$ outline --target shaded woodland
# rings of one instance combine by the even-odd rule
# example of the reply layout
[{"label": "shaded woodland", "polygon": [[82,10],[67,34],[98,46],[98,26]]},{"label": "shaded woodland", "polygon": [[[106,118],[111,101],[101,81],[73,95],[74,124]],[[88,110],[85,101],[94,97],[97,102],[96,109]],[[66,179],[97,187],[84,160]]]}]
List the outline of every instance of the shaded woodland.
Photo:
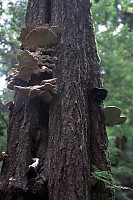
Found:
[{"label": "shaded woodland", "polygon": [[[100,68],[102,75],[103,86],[108,90],[108,95],[106,101],[104,102],[105,106],[115,105],[121,108],[124,113],[121,113],[129,118],[125,124],[121,126],[116,126],[112,128],[107,128],[109,143],[109,148],[111,159],[113,176],[115,180],[115,184],[132,188],[132,160],[132,138],[133,134],[132,125],[132,84],[133,86],[132,77],[132,47],[131,43],[132,37],[132,3],[129,1],[106,1],[102,0],[97,2],[92,2],[92,11],[93,21],[95,28],[95,34],[98,46],[99,55],[101,59]],[[12,14],[12,19],[4,22],[10,24],[10,28],[4,29],[1,24],[2,32],[7,31],[3,35],[9,34],[12,40],[8,41],[7,39],[1,39],[1,43],[3,47],[1,55],[1,62],[2,64],[1,73],[7,75],[9,72],[9,68],[13,67],[16,62],[13,51],[17,52],[17,44],[18,44],[14,38],[14,33],[19,35],[19,31],[23,26],[23,9],[17,13],[17,7],[22,8],[26,6],[24,3],[20,2],[20,7],[19,4],[9,3],[9,9],[8,14]],[[6,133],[8,121],[7,114],[7,110],[1,102],[1,147],[4,151],[6,144]],[[133,194],[131,190],[116,189],[116,199],[122,199],[127,200],[132,199]],[[2,96],[1,101],[2,102],[12,98],[13,94],[5,89]],[[91,88],[98,86],[101,87],[101,81],[97,77],[94,83],[89,84]],[[36,23],[47,23],[50,19],[48,13],[46,12],[44,21],[39,21]],[[60,78],[58,83],[61,91],[62,91],[61,81],[64,79]],[[62,60],[60,56],[67,57],[70,53],[70,52],[63,56],[63,54],[59,54],[59,60]],[[33,17],[29,15],[27,19],[31,24]],[[87,25],[88,18],[86,13],[85,15],[85,22]],[[1,16],[4,11],[1,3]],[[38,104],[41,105],[39,109],[41,111],[42,105],[39,100]],[[34,109],[32,106],[28,107],[29,111]],[[59,24],[54,24],[55,20],[54,18],[51,25],[57,25]],[[17,16],[18,20],[18,24],[14,22]],[[71,9],[73,9],[75,5],[71,4]],[[82,4],[82,9],[86,12],[86,10]],[[87,80],[83,80],[83,83],[87,84]],[[55,77],[57,77],[56,70],[54,71]],[[6,48],[8,44],[12,49]],[[77,59],[72,55],[71,59]],[[100,63],[98,57],[96,62]],[[25,100],[21,107],[26,103]],[[82,76],[85,77],[85,71]],[[39,19],[44,20],[41,16]],[[69,36],[66,40],[70,40]],[[73,76],[71,80],[77,76]],[[69,35],[72,34],[70,30]],[[41,116],[43,119],[43,112]],[[53,118],[51,118],[52,122],[53,124]],[[99,118],[102,119],[100,114]],[[87,29],[87,26],[83,27]],[[80,56],[80,52],[79,54],[76,56]],[[58,72],[62,73],[61,70]],[[105,168],[101,170],[106,170]],[[72,70],[71,74],[73,74]],[[92,74],[96,72],[92,72]]]}]

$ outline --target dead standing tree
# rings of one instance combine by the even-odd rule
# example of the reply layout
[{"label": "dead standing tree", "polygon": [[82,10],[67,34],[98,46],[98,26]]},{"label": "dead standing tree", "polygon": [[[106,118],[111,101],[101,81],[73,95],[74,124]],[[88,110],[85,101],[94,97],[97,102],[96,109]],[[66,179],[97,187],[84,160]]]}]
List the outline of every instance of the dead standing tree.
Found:
[{"label": "dead standing tree", "polygon": [[[24,50],[18,55],[19,65],[19,71],[15,72],[18,75],[9,83],[9,87],[16,90],[14,101],[10,108],[10,121],[8,130],[7,147],[7,156],[4,161],[0,178],[0,200],[32,199],[61,200],[105,200],[114,199],[113,192],[104,181],[97,181],[93,184],[92,171],[92,165],[102,171],[108,171],[110,174],[110,165],[107,152],[107,137],[104,123],[104,119],[102,105],[102,101],[106,92],[103,89],[101,93],[93,88],[101,88],[100,71],[99,62],[94,35],[94,30],[90,10],[90,2],[82,0],[30,0],[28,4],[26,21],[26,25],[37,24],[33,31],[40,30],[40,26],[47,24],[60,27],[57,44],[48,47],[37,51],[33,48],[34,40],[33,40],[28,52],[24,44],[20,47]],[[57,89],[56,94],[51,102],[47,103],[44,93],[45,82],[41,80],[49,80],[57,77],[56,85]],[[23,68],[23,61],[27,67],[25,57],[19,58],[24,54],[29,54],[37,65],[35,71],[40,67],[41,71],[41,76],[35,73],[30,69],[31,74],[25,79],[27,72],[23,73],[27,68]],[[52,68],[52,73],[47,72],[39,62],[43,62],[47,61],[42,57],[38,57],[39,55],[43,56],[47,55],[52,56],[52,52],[47,49],[48,48],[54,48],[53,56],[58,58]],[[33,164],[33,160],[37,165],[37,169]],[[49,63],[46,67],[50,70]]]}]

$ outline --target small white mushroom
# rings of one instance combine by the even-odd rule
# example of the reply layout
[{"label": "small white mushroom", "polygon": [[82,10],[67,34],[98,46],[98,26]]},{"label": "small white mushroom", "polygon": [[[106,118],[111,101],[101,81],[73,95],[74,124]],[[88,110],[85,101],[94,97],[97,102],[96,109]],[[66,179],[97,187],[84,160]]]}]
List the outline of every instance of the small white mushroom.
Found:
[{"label": "small white mushroom", "polygon": [[36,170],[38,168],[39,164],[39,158],[32,158],[33,162],[33,164],[29,165],[29,168],[34,168]]}]

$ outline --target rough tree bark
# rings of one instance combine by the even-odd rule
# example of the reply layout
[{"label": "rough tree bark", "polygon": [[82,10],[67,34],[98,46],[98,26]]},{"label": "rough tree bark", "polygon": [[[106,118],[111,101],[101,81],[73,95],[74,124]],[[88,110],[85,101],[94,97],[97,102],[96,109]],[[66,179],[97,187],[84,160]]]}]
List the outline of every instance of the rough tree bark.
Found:
[{"label": "rough tree bark", "polygon": [[[31,100],[16,93],[14,100],[14,104],[10,112],[10,122],[8,130],[7,147],[7,156],[4,161],[0,178],[0,200],[34,199],[59,200],[104,200],[114,199],[114,194],[104,181],[97,181],[94,186],[91,181],[92,173],[92,166],[96,167],[100,170],[110,172],[110,164],[107,151],[107,137],[104,123],[103,108],[102,102],[96,101],[89,95],[89,91],[95,87],[102,87],[101,83],[100,74],[99,60],[97,52],[92,19],[90,9],[87,9],[90,5],[89,1],[85,7],[81,0],[30,0],[28,4],[26,21],[26,25],[35,23],[42,25],[47,23],[51,25],[56,25],[60,27],[60,33],[58,40],[56,51],[56,55],[58,59],[54,73],[54,77],[57,77],[57,96],[51,104],[44,103],[41,99],[37,98]],[[29,166],[32,162],[32,158],[40,158],[38,173],[28,173]],[[39,78],[32,76],[31,81],[27,84],[34,85],[40,82]]]}]

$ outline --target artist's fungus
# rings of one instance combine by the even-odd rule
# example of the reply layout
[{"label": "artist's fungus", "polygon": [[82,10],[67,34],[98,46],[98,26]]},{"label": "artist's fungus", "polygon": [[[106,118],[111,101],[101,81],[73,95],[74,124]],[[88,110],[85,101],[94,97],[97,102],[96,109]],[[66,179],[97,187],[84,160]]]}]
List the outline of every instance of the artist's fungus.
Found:
[{"label": "artist's fungus", "polygon": [[22,79],[22,80],[29,81],[31,79],[31,75],[35,72],[32,70],[28,69],[24,67],[21,67],[19,73],[18,72],[18,77]]},{"label": "artist's fungus", "polygon": [[18,86],[14,86],[14,89],[18,92],[23,96],[28,96],[31,89],[31,87],[24,87]]},{"label": "artist's fungus", "polygon": [[125,122],[127,118],[126,116],[120,116],[121,112],[120,108],[119,108],[115,106],[109,106],[105,108],[104,109],[105,124],[105,125],[110,127],[116,125],[122,125],[124,122],[125,124]]},{"label": "artist's fungus", "polygon": [[45,62],[44,65],[45,66],[48,68],[53,69],[55,66],[55,64],[51,64],[47,62]]},{"label": "artist's fungus", "polygon": [[41,27],[38,27],[30,32],[26,37],[25,40],[26,38],[26,45],[32,50],[37,50],[38,47],[42,47],[49,46],[53,44],[56,44],[57,42],[57,36],[52,30],[47,27],[43,26],[39,26]]},{"label": "artist's fungus", "polygon": [[38,96],[39,96],[39,95],[41,91],[40,89],[36,88],[33,87],[29,92],[29,98],[34,98]]},{"label": "artist's fungus", "polygon": [[21,45],[26,46],[26,42],[25,39],[26,37],[30,32],[31,31],[37,27],[36,25],[31,25],[33,26],[27,26],[27,27],[22,29],[20,35],[21,36],[17,39],[23,44]]},{"label": "artist's fungus", "polygon": [[44,83],[46,84],[42,85],[42,89],[45,90],[46,90],[53,93],[56,92],[56,88],[55,85],[53,85],[49,83]]},{"label": "artist's fungus", "polygon": [[37,48],[37,51],[42,52],[44,54],[53,54],[55,51],[56,50],[52,48],[48,48],[44,47],[46,48]]},{"label": "artist's fungus", "polygon": [[105,100],[106,97],[108,92],[105,88],[101,88],[95,87],[97,88],[93,88],[90,92],[91,98],[92,98],[96,101],[101,101]]},{"label": "artist's fungus", "polygon": [[42,80],[40,84],[41,85],[43,85],[47,83],[54,84],[56,84],[57,78],[52,78],[54,79]]},{"label": "artist's fungus", "polygon": [[44,101],[49,102],[51,101],[53,97],[51,96],[55,94],[56,90],[56,89],[55,85],[53,85],[49,83],[46,83],[42,85],[28,86],[29,87],[14,86],[14,89],[18,92],[23,96],[26,96],[30,98],[34,98],[38,96],[39,97],[43,99]]},{"label": "artist's fungus", "polygon": [[44,72],[46,72],[50,74],[52,73],[52,70],[47,68],[48,67],[43,66],[42,67],[35,70],[34,69],[34,74],[39,75]]},{"label": "artist's fungus", "polygon": [[[45,102],[49,103],[53,98],[53,97],[56,93],[56,88],[55,84],[57,79],[55,78],[41,81],[42,79],[44,77],[52,77],[53,73],[53,70],[52,70],[55,66],[54,61],[56,61],[59,59],[55,56],[55,50],[52,45],[57,43],[57,35],[60,31],[59,27],[55,26],[51,26],[51,28],[48,24],[42,25],[44,26],[33,25],[26,28],[22,29],[20,36],[18,39],[22,44],[21,49],[24,49],[18,52],[17,58],[19,63],[16,65],[17,69],[13,69],[11,74],[10,75],[7,79],[9,81],[8,88],[13,89],[17,92],[19,92],[22,96],[26,96],[32,99],[36,97],[42,98]],[[34,78],[36,74],[37,75],[36,80],[37,78],[39,83],[41,80],[40,85],[28,86],[25,86],[27,85],[31,84],[32,80],[30,83],[31,77],[35,73]],[[41,79],[39,82],[39,77],[41,75]],[[23,87],[19,85],[25,85]],[[29,50],[24,50],[28,49],[29,46]],[[24,82],[27,81],[28,83]]]},{"label": "artist's fungus", "polygon": [[22,51],[18,52],[17,58],[19,62],[19,68],[22,67],[27,67],[32,69],[36,69],[37,67],[37,62],[38,62],[37,58],[34,57],[36,56],[31,55],[33,54],[26,50],[24,51]]},{"label": "artist's fungus", "polygon": [[51,63],[53,63],[51,56],[47,55],[42,55],[37,52],[32,53],[32,55],[38,60],[38,64],[39,66],[44,65],[45,65],[46,62]]},{"label": "artist's fungus", "polygon": [[18,66],[19,70],[18,77],[22,79],[22,80],[29,81],[31,78],[31,76],[34,72],[34,70],[38,69],[38,63],[37,65],[38,61],[36,57],[35,59],[35,55],[34,57],[29,51],[20,51],[18,54],[17,59],[18,57],[19,64],[19,68]]},{"label": "artist's fungus", "polygon": [[9,75],[5,80],[10,81],[11,81],[15,78],[16,78],[18,74],[18,70],[14,69],[16,68],[11,68],[11,71]]},{"label": "artist's fungus", "polygon": [[17,78],[12,78],[14,79],[11,79],[7,86],[8,89],[13,90],[14,90],[14,86],[18,84],[19,82]]}]

